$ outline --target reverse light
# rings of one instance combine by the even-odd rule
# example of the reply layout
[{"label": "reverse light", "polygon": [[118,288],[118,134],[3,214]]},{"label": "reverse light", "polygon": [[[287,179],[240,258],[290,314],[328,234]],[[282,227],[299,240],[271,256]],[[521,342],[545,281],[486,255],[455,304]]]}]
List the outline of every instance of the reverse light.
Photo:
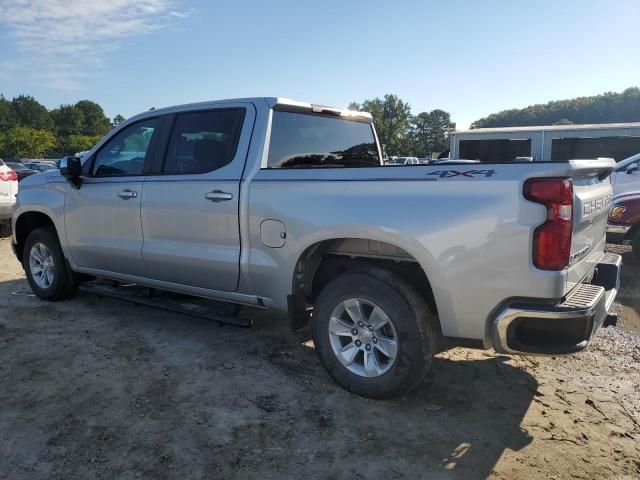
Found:
[{"label": "reverse light", "polygon": [[527,180],[524,185],[523,195],[527,200],[544,205],[547,209],[547,220],[534,230],[532,259],[535,267],[545,270],[561,270],[569,266],[570,260],[572,238],[573,202],[573,189],[572,180],[565,178],[538,178]]},{"label": "reverse light", "polygon": [[4,172],[0,172],[0,181],[17,181],[18,177],[16,172],[12,170],[11,170]]},{"label": "reverse light", "polygon": [[623,206],[614,205],[610,210],[609,215],[610,219],[615,219],[621,216],[626,210],[627,209]]}]

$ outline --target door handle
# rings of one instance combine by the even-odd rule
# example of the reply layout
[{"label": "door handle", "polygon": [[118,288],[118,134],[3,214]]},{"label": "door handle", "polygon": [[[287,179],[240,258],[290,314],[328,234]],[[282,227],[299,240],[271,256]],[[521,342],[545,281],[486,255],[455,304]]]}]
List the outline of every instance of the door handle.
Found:
[{"label": "door handle", "polygon": [[218,203],[224,201],[228,201],[233,199],[233,194],[219,190],[215,190],[205,194],[205,199],[214,202]]},{"label": "door handle", "polygon": [[129,190],[123,190],[125,191],[121,191],[116,195],[122,199],[127,199],[136,198],[137,196],[137,192]]}]

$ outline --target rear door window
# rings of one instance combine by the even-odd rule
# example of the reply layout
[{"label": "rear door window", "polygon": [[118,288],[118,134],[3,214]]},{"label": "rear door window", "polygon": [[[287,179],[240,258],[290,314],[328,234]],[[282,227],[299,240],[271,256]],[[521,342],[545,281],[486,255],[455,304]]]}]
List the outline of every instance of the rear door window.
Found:
[{"label": "rear door window", "polygon": [[168,146],[163,170],[164,174],[195,174],[204,173],[216,170],[230,163],[234,159],[246,109],[240,108],[183,113],[177,115]]},{"label": "rear door window", "polygon": [[274,111],[273,116],[267,168],[365,167],[380,166],[380,157],[372,126],[370,123],[325,116],[281,111]]}]

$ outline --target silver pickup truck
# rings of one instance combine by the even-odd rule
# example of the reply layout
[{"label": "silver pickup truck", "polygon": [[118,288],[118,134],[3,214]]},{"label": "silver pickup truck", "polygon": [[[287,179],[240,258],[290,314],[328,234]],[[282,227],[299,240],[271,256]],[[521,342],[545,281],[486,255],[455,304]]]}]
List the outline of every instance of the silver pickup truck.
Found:
[{"label": "silver pickup truck", "polygon": [[310,323],[315,349],[330,375],[344,388],[366,397],[383,398],[403,393],[422,379],[435,353],[451,345],[473,346],[507,353],[560,354],[583,350],[606,319],[619,285],[620,256],[604,252],[612,159],[557,163],[384,166],[371,115],[277,98],[254,98],[201,103],[147,111],[115,128],[82,158],[70,157],[56,170],[23,180],[12,221],[14,250],[37,297],[58,301],[74,294],[80,282],[97,277],[262,308],[286,311],[294,330]]}]

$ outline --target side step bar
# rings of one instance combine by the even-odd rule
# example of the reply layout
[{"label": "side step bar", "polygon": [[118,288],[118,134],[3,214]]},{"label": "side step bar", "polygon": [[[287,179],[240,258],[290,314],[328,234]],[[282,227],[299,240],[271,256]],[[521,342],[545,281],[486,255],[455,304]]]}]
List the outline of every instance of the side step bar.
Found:
[{"label": "side step bar", "polygon": [[[153,289],[132,284],[123,284],[116,282],[95,281],[80,285],[80,290],[86,293],[113,298],[151,307],[199,318],[215,321],[221,324],[230,325],[249,329],[253,325],[253,320],[249,318],[243,318],[236,316],[237,306],[233,304],[184,295]],[[225,311],[232,313],[227,315]]]}]

